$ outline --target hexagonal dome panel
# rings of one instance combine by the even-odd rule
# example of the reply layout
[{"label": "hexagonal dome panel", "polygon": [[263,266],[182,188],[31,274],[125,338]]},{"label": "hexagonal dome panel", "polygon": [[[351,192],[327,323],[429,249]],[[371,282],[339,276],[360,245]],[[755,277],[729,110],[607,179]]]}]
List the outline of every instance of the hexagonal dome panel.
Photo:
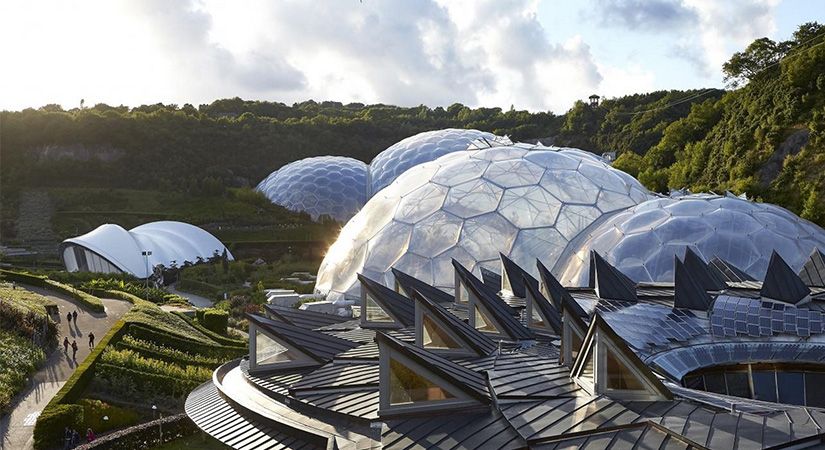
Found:
[{"label": "hexagonal dome panel", "polygon": [[[509,255],[534,274],[536,257],[551,268],[570,240],[609,210],[626,208],[652,198],[641,184],[598,159],[587,157],[585,152],[522,144],[513,144],[506,140],[494,140],[482,145],[474,144],[474,150],[454,152],[411,168],[369,200],[362,210],[346,225],[321,264],[316,289],[331,300],[356,299],[361,287],[354,281],[356,273],[365,273],[391,287],[394,281],[391,268],[413,271],[424,281],[451,293],[454,281],[450,260],[454,258],[479,275],[481,266],[498,270],[499,252]],[[595,199],[611,202],[611,208],[602,208]],[[595,191],[583,196],[580,190],[587,188]],[[565,176],[545,176],[565,172]],[[362,258],[363,247],[369,249]]]},{"label": "hexagonal dome panel", "polygon": [[389,185],[400,175],[410,168],[426,162],[432,161],[444,155],[458,151],[467,150],[471,143],[478,139],[483,138],[493,140],[496,136],[491,133],[470,129],[445,129],[423,132],[407,138],[391,146],[377,155],[370,164],[371,184],[370,191],[373,195]]},{"label": "hexagonal dome panel", "polygon": [[349,220],[366,202],[368,166],[361,161],[346,157],[334,156],[323,156],[302,159],[288,164],[273,172],[255,188],[264,194],[274,203],[293,211],[308,213],[315,220],[325,215],[341,222]]},{"label": "hexagonal dome panel", "polygon": [[613,215],[604,217],[594,224],[591,232],[581,236],[566,249],[554,268],[554,273],[561,274],[560,281],[567,286],[586,286],[589,276],[589,254],[591,250],[597,251],[609,262],[637,282],[674,282],[674,256],[683,257],[686,247],[690,247],[707,261],[718,257],[742,269],[757,280],[763,280],[773,250],[777,251],[796,272],[800,269],[814,248],[825,250],[825,230],[780,207],[770,204],[754,202],[730,195],[702,194],[683,195],[679,193],[671,197],[656,198]]}]

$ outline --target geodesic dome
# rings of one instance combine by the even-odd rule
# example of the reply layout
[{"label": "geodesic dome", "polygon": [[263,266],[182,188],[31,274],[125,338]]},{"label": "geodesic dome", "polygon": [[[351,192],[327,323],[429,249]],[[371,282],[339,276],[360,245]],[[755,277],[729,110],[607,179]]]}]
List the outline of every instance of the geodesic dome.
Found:
[{"label": "geodesic dome", "polygon": [[501,145],[493,142],[485,149],[452,153],[409,169],[386,188],[373,196],[359,213],[346,224],[335,243],[331,246],[319,270],[316,290],[334,300],[357,297],[359,289],[355,274],[361,273],[374,280],[393,286],[392,266],[447,291],[453,290],[452,257],[479,275],[481,266],[499,270],[499,251],[526,269],[534,271],[536,257],[551,267],[569,241],[602,215],[635,205],[650,198],[647,190],[634,178],[576,150],[519,144]]},{"label": "geodesic dome", "polygon": [[287,164],[271,174],[260,183],[256,189],[262,192],[274,203],[293,211],[306,212],[315,220],[324,215],[343,222],[352,217],[366,202],[367,180],[367,164],[352,158],[336,156],[321,156],[307,158]]},{"label": "geodesic dome", "polygon": [[481,138],[493,140],[496,136],[491,133],[470,129],[443,129],[420,133],[402,140],[378,154],[370,164],[371,186],[371,196],[393,182],[397,177],[410,168],[423,163],[431,161],[452,152],[467,150],[471,142]]},{"label": "geodesic dome", "polygon": [[586,286],[589,278],[589,252],[594,250],[625,274],[637,282],[674,282],[674,256],[683,257],[686,247],[690,247],[707,261],[718,257],[740,268],[757,280],[763,280],[773,250],[777,251],[794,270],[798,271],[806,261],[814,248],[825,250],[825,230],[783,208],[770,204],[754,202],[730,195],[694,194],[653,199],[604,219],[571,245],[554,269],[562,283],[569,286]]}]

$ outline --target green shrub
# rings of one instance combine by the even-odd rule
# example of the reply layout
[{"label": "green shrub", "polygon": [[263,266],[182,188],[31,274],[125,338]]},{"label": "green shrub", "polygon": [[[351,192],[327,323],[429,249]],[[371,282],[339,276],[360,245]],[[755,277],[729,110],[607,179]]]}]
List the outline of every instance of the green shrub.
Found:
[{"label": "green shrub", "polygon": [[65,427],[68,427],[80,430],[84,420],[84,409],[82,406],[73,404],[59,404],[51,405],[51,402],[41,413],[38,417],[33,434],[35,449],[45,449],[62,447]]},{"label": "green shrub", "polygon": [[86,307],[95,312],[104,312],[105,310],[103,303],[99,298],[68,285],[63,284],[46,278],[44,288],[67,295],[85,305]]},{"label": "green shrub", "polygon": [[190,325],[178,316],[164,311],[152,303],[141,300],[136,302],[132,309],[123,317],[127,322],[145,325],[168,334],[174,335],[187,340],[209,345],[213,345],[214,341],[201,332]]},{"label": "green shrub", "polygon": [[114,365],[148,373],[152,373],[187,380],[194,380],[202,382],[211,378],[212,370],[201,366],[193,365],[181,365],[160,360],[143,357],[139,353],[129,349],[124,349],[120,350],[110,347],[103,354],[100,359],[101,363]]},{"label": "green shrub", "polygon": [[141,300],[140,298],[136,296],[126,292],[117,290],[103,290],[99,291],[93,291],[93,293],[99,297],[118,299],[127,301],[134,304]]},{"label": "green shrub", "polygon": [[129,325],[128,334],[135,338],[142,340],[155,342],[166,347],[189,353],[192,353],[220,358],[233,359],[242,356],[247,352],[245,348],[222,346],[215,344],[208,344],[183,338],[178,335],[173,334],[138,323],[133,323]]},{"label": "green shrub", "polygon": [[30,340],[0,328],[0,378],[0,415],[4,414],[7,410],[13,397],[25,386],[30,376],[45,359],[45,354],[42,349],[32,344]]},{"label": "green shrub", "polygon": [[49,278],[41,275],[36,275],[24,272],[11,271],[4,269],[0,269],[0,274],[5,279],[13,281],[32,285],[34,286],[45,287],[45,281]]},{"label": "green shrub", "polygon": [[150,397],[154,394],[159,394],[176,398],[182,398],[198,386],[203,383],[203,380],[195,380],[183,379],[156,373],[148,372],[111,364],[100,363],[97,368],[98,377],[103,380],[107,380],[114,384],[122,385],[130,382],[142,396]]},{"label": "green shrub", "polygon": [[[77,431],[84,433],[87,428],[91,428],[97,435],[111,430],[132,426],[140,422],[141,416],[137,411],[112,405],[97,399],[84,398],[77,403],[83,407],[83,426]],[[103,420],[104,415],[109,420]]]},{"label": "green shrub", "polygon": [[218,309],[211,308],[205,310],[203,314],[203,320],[198,322],[203,325],[207,329],[219,334],[226,334],[228,319],[229,315],[228,312]]},{"label": "green shrub", "polygon": [[165,290],[153,287],[147,287],[143,284],[115,279],[99,278],[84,282],[81,286],[83,289],[96,292],[103,291],[118,291],[127,293],[137,298],[144,299],[156,304],[179,303],[184,303],[189,304],[187,300],[175,294],[168,293]]}]

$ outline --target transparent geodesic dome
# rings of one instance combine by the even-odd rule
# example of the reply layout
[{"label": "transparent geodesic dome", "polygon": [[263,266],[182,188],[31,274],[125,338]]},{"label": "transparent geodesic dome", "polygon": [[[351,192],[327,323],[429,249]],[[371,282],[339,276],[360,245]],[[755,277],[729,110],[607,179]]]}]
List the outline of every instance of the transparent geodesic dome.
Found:
[{"label": "transparent geodesic dome", "polygon": [[609,262],[637,282],[674,282],[674,256],[684,257],[685,247],[690,247],[707,261],[718,257],[736,266],[758,280],[764,278],[772,252],[776,250],[794,270],[798,271],[808,258],[814,248],[825,250],[825,230],[783,208],[771,204],[754,202],[730,195],[692,194],[653,199],[601,220],[587,233],[580,236],[558,261],[554,269],[563,284],[570,286],[585,286],[589,277],[589,254],[591,250],[597,251]]},{"label": "transparent geodesic dome", "polygon": [[499,252],[503,253],[528,270],[535,272],[536,257],[551,267],[571,240],[602,215],[635,205],[651,197],[645,188],[632,177],[578,151],[520,144],[501,145],[493,142],[485,149],[452,153],[409,169],[386,188],[373,196],[359,213],[346,224],[335,243],[329,249],[319,270],[316,290],[334,300],[357,297],[359,289],[355,274],[359,273],[392,287],[394,281],[391,268],[396,268],[447,291],[453,291],[453,271],[450,260],[455,259],[477,274],[483,266],[499,272]]},{"label": "transparent geodesic dome", "polygon": [[402,140],[378,154],[370,164],[371,186],[371,194],[375,194],[393,182],[397,177],[410,168],[420,164],[434,160],[442,156],[453,152],[466,150],[473,141],[483,138],[492,140],[496,137],[491,133],[470,129],[443,129],[420,133]]},{"label": "transparent geodesic dome", "polygon": [[325,215],[344,223],[363,207],[366,201],[368,165],[353,158],[334,156],[320,156],[307,158],[287,164],[265,178],[256,188],[263,193],[274,203],[293,211],[307,212],[314,220]]}]

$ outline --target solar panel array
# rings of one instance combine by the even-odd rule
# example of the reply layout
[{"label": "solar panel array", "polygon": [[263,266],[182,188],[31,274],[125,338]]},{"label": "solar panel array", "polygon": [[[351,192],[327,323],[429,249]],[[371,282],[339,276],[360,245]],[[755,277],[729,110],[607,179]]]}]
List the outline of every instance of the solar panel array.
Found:
[{"label": "solar panel array", "polygon": [[825,332],[822,313],[805,307],[798,307],[778,302],[758,299],[721,295],[716,298],[711,315],[711,331],[714,336],[735,337],[739,335],[746,335],[751,337],[770,336],[778,334],[789,334],[801,337],[808,337],[815,334],[821,334]]},{"label": "solar panel array", "polygon": [[672,342],[683,342],[700,335],[708,333],[707,320],[700,317],[688,310],[674,309],[663,305],[647,303],[637,303],[602,300],[597,305],[596,309],[614,330],[634,348],[641,350],[651,346],[655,347],[666,346]]}]

